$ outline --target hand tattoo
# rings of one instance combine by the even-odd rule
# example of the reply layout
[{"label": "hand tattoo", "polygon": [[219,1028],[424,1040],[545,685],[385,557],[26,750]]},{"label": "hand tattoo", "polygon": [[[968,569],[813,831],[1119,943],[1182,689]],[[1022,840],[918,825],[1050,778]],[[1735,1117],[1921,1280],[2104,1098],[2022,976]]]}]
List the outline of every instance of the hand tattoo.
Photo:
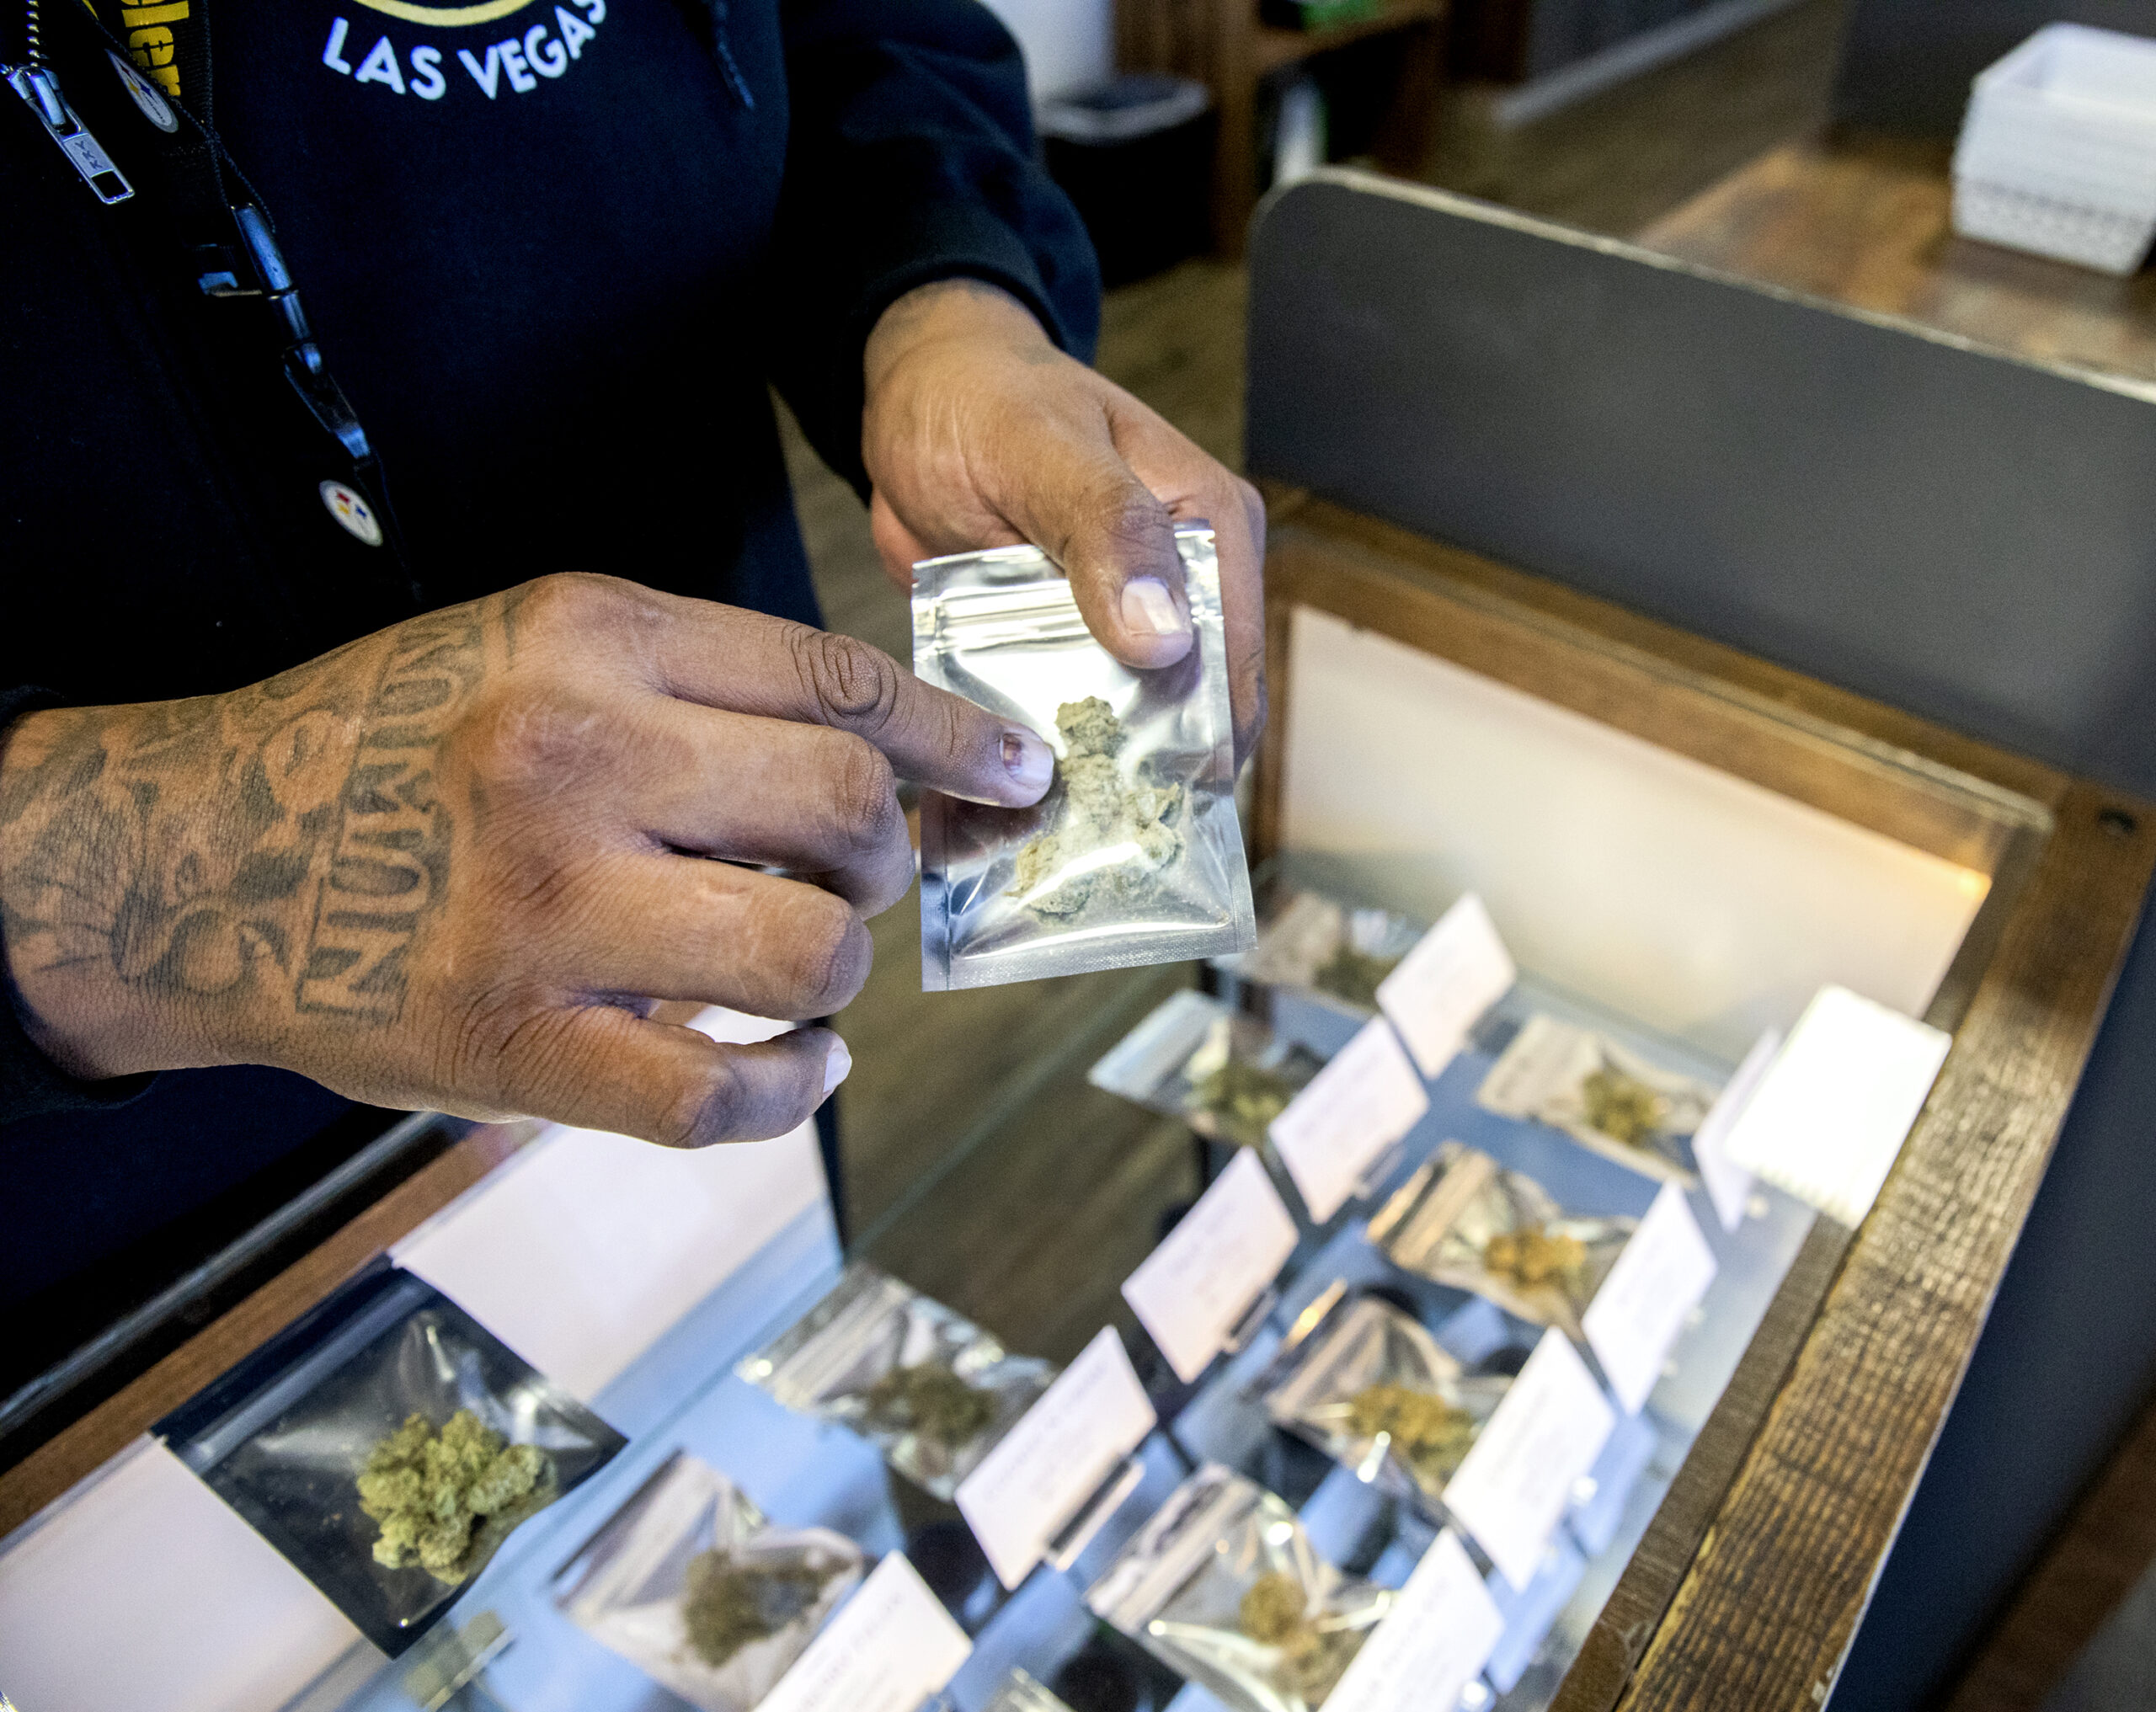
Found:
[{"label": "hand tattoo", "polygon": [[146,999],[311,1013],[366,1028],[395,1021],[403,1005],[407,954],[446,889],[454,824],[434,782],[433,749],[486,675],[489,605],[430,615],[231,695],[37,715],[0,771],[0,933],[19,980],[51,973],[95,983],[117,981]]}]

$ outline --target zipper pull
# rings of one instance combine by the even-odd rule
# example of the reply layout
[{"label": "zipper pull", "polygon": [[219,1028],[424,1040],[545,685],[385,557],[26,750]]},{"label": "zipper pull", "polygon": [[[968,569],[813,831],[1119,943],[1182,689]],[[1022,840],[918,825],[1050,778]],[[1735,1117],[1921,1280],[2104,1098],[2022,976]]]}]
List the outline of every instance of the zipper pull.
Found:
[{"label": "zipper pull", "polygon": [[102,203],[111,205],[132,198],[133,188],[66,100],[51,69],[45,65],[28,65],[12,68],[0,67],[0,75],[25,102]]}]

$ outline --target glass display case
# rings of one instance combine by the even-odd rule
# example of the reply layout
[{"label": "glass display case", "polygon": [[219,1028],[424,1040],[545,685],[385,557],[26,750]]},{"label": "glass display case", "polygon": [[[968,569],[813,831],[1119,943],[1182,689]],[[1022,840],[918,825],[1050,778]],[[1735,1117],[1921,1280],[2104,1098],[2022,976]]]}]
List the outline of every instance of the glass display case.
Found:
[{"label": "glass display case", "polygon": [[[665,1554],[812,1536],[870,1565],[898,1552],[962,1637],[945,1660],[896,1658],[882,1691],[906,1712],[931,1689],[958,1712],[1422,1707],[1460,1658],[1455,1704],[1520,1709],[1678,1703],[1697,1688],[1708,1635],[1747,1603],[1805,1597],[1828,1559],[1881,1558],[2043,1168],[2156,857],[2143,805],[1758,660],[1353,515],[1277,493],[1269,587],[1273,711],[1248,811],[1267,937],[1243,958],[1100,975],[950,1134],[921,1138],[917,1167],[842,1251],[784,1152],[702,1203],[625,1154],[564,1176],[526,1131],[479,1130],[270,1288],[0,1482],[20,1527],[0,1552],[0,1592],[59,1572],[65,1530],[137,1437],[385,1248],[627,1437],[620,1453],[520,1527],[401,1657],[349,1644],[308,1682],[224,1701],[301,1708],[656,1708],[678,1702],[586,1619],[591,1585],[697,1466],[707,1480],[650,1560],[675,1601],[694,1578]],[[1731,1134],[1821,989],[1848,990],[1951,1046],[1878,1197],[1851,1223],[1737,1164]],[[808,1633],[883,1597],[902,1627],[911,1587],[870,1574],[844,1603],[806,1583],[739,1630],[760,1647],[807,1624],[763,1675],[719,1661],[671,1681],[701,1705],[824,1706],[842,1678]],[[774,1383],[804,1314],[849,1325],[877,1272],[958,1317],[918,1348],[863,1321],[810,1385]],[[1023,1357],[1053,1365],[1002,1421],[983,1376]],[[1399,995],[1433,923],[1476,949]],[[1387,1021],[1482,984],[1448,1035]],[[943,1480],[923,1477],[921,1441],[987,1435]],[[662,1259],[723,1225],[727,1260],[696,1274]],[[602,1277],[600,1245],[659,1256],[628,1281]],[[582,1253],[536,1253],[534,1231],[599,1232]],[[1166,1241],[1190,1270],[1125,1290]],[[937,1349],[957,1392],[908,1389]],[[1199,1562],[1246,1565],[1226,1592],[1200,1587]],[[999,1538],[1035,1507],[1017,1569]],[[605,1318],[615,1290],[655,1333]]]}]

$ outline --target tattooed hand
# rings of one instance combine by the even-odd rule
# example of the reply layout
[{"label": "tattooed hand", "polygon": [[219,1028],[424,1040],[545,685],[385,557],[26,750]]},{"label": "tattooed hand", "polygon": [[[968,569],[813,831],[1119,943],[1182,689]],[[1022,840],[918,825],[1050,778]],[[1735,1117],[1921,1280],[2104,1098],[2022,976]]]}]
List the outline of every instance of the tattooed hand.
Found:
[{"label": "tattooed hand", "polygon": [[656,1000],[692,999],[787,1020],[828,1015],[858,991],[870,960],[863,919],[904,895],[913,870],[894,771],[962,796],[1015,806],[1039,798],[1053,759],[1037,736],[915,680],[872,648],[804,627],[601,578],[558,577],[401,624],[247,690],[184,701],[35,712],[13,724],[0,752],[0,926],[36,1040],[64,1068],[87,1078],[187,1065],[258,1062],[298,1070],[355,1099],[480,1117],[529,1113],[683,1146],[782,1133],[806,1117],[846,1072],[846,1050],[829,1031],[800,1028],[763,1044],[723,1046],[649,1018]]}]

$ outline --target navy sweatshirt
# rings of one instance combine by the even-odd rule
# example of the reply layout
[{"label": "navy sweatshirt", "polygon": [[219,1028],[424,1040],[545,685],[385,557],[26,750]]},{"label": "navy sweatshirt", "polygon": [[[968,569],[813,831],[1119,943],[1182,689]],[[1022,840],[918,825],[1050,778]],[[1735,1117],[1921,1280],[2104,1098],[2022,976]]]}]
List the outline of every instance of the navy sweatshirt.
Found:
[{"label": "navy sweatshirt", "polygon": [[[816,614],[766,394],[776,385],[826,460],[860,487],[861,349],[880,310],[912,285],[960,274],[991,280],[1023,299],[1065,349],[1088,355],[1097,322],[1097,270],[1075,214],[1035,164],[1022,62],[1010,37],[974,0],[501,0],[444,6],[394,0],[43,0],[45,45],[76,109],[140,194],[102,207],[22,103],[0,88],[0,169],[8,260],[0,282],[0,723],[29,707],[147,700],[232,689],[405,616],[558,570],[591,569],[814,621]],[[137,1086],[75,1083],[30,1046],[11,997],[0,1009],[0,1171],[12,1211],[54,1219],[11,1297],[208,1202],[321,1121],[328,1096],[264,1071],[175,1073],[139,1103],[109,1108]],[[205,297],[179,200],[160,194],[159,134],[109,54],[114,44],[144,66],[149,88],[215,128],[236,171],[227,188],[267,211],[323,353],[379,452],[411,573],[339,525],[322,498],[334,445],[298,408],[252,300]],[[21,0],[0,0],[0,62],[23,58]]]}]

